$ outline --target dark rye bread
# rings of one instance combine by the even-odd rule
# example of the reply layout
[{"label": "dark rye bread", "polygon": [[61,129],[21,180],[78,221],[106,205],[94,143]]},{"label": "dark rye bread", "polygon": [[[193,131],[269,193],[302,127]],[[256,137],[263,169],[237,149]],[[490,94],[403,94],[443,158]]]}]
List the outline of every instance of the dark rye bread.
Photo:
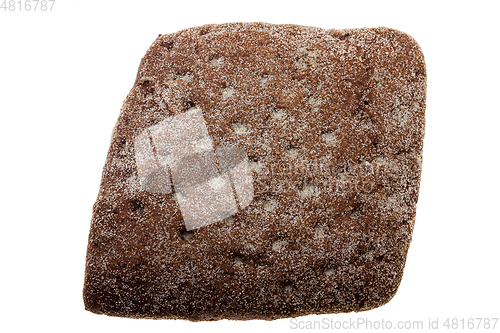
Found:
[{"label": "dark rye bread", "polygon": [[[85,308],[94,313],[137,318],[172,318],[192,320],[246,319],[273,319],[305,315],[369,310],[385,304],[394,296],[400,283],[414,224],[421,171],[426,87],[426,70],[422,53],[415,40],[400,31],[384,28],[369,29],[327,30],[304,26],[257,23],[236,23],[197,27],[158,37],[141,61],[136,81],[125,101],[113,133],[97,200],[94,206],[87,253],[84,292]],[[145,191],[139,185],[133,141],[144,129],[194,107],[201,109],[215,147],[231,144],[246,150],[253,178],[254,196],[249,206],[227,219],[190,231],[186,230],[175,195]]]}]

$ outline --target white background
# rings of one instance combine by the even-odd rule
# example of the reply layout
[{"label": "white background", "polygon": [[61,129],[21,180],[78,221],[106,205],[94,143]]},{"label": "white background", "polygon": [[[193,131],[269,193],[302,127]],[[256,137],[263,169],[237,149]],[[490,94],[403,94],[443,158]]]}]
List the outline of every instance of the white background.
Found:
[{"label": "white background", "polygon": [[428,92],[422,181],[415,228],[402,283],[394,299],[385,306],[364,313],[301,317],[302,321],[330,319],[341,321],[362,318],[373,321],[423,321],[426,328],[430,319],[439,319],[440,328],[447,318],[500,317],[499,293],[499,164],[500,96],[498,1],[409,2],[299,1],[274,2],[270,1],[73,1],[57,0],[51,12],[0,11],[0,45],[1,175],[1,266],[0,332],[66,332],[70,331],[167,332],[182,330],[251,332],[255,331],[292,330],[290,320],[238,322],[226,321],[205,323],[165,320],[135,320],[100,316],[85,311],[82,299],[85,258],[92,206],[96,198],[111,133],[122,103],[133,84],[140,59],[158,35],[208,23],[249,22],[290,23],[328,28],[353,28],[385,26],[401,30],[413,36],[424,50],[428,73]]}]

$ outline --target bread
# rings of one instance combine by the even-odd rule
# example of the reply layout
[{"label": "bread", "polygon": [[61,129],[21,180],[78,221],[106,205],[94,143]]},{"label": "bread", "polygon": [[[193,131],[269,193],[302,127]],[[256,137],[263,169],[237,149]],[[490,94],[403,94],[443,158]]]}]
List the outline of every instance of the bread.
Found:
[{"label": "bread", "polygon": [[[426,88],[426,72],[423,55],[415,40],[402,32],[386,28],[331,30],[293,25],[277,25],[262,23],[233,23],[197,27],[158,37],[141,61],[135,83],[125,101],[113,132],[97,199],[94,205],[88,245],[83,296],[86,309],[95,313],[121,317],[186,319],[191,321],[233,319],[237,320],[260,319],[268,320],[306,315],[370,310],[386,303],[395,295],[401,280],[415,220],[422,161]],[[186,148],[193,135],[207,143],[204,165],[215,165],[192,186],[220,177],[230,180],[230,171],[237,165],[251,176],[244,197],[235,192],[237,185],[225,197],[236,198],[237,206],[197,224],[195,215],[188,228],[184,218],[193,210],[206,208],[207,198],[200,199],[200,204],[181,210],[177,190],[187,179],[172,173],[186,171],[159,160],[162,154],[159,144],[174,146],[171,135],[162,141],[153,137],[175,127],[171,121],[201,116],[198,130],[178,140],[178,158],[193,157]],[[224,168],[224,149],[235,149],[234,163]]]}]

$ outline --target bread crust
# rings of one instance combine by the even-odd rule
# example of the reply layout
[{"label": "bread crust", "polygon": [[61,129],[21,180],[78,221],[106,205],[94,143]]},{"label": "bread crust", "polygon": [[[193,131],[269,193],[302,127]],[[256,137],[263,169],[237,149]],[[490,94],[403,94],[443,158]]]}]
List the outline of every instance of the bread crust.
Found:
[{"label": "bread crust", "polygon": [[[387,303],[396,293],[401,280],[414,225],[420,180],[425,120],[426,72],[423,54],[415,40],[403,32],[386,28],[331,30],[293,25],[276,25],[264,23],[231,23],[197,27],[158,37],[141,61],[136,80],[124,103],[112,136],[97,199],[94,205],[87,252],[83,297],[86,309],[97,314],[137,318],[204,320],[233,319],[237,320],[260,319],[269,320],[306,315],[370,310]],[[248,207],[230,218],[190,232],[186,231],[174,195],[143,191],[138,184],[134,155],[134,138],[145,129],[169,117],[182,113],[194,106],[201,108],[214,145],[234,144],[247,152],[254,181],[254,199]]]}]

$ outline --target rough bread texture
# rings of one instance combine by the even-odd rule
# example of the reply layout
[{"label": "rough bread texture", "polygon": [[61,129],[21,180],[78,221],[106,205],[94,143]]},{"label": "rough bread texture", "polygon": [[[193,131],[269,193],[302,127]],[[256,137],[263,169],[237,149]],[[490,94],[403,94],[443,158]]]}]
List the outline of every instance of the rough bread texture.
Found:
[{"label": "rough bread texture", "polygon": [[[202,26],[158,37],[141,61],[136,81],[125,101],[113,133],[97,200],[94,206],[88,246],[83,296],[86,309],[99,314],[138,318],[174,318],[194,321],[229,319],[273,319],[314,314],[370,310],[386,303],[395,295],[401,280],[414,224],[421,171],[426,87],[426,70],[422,53],[415,40],[402,32],[386,28],[331,30],[293,25],[277,25],[261,23],[235,23]],[[139,186],[134,155],[134,138],[146,128],[193,107],[201,108],[214,145],[232,144],[246,150],[254,181],[254,198],[250,205],[230,218],[187,232],[174,194],[144,192]]]}]

